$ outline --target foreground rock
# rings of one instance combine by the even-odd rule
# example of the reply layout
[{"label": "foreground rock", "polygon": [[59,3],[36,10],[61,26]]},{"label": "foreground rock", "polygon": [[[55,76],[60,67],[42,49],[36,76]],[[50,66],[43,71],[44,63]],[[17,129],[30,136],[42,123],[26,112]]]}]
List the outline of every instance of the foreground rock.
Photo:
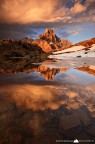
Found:
[{"label": "foreground rock", "polygon": [[27,44],[27,41],[23,40],[25,41],[21,40],[16,41],[18,40],[13,40],[9,39],[7,40],[0,40],[0,56],[9,57],[23,57],[27,55],[33,56],[32,55],[36,56],[40,54],[43,54],[44,53],[42,49],[38,46],[37,45],[33,45],[32,42],[30,45],[29,41]]},{"label": "foreground rock", "polygon": [[[31,43],[24,42],[26,41],[24,40],[1,40],[0,43],[0,69],[13,69],[11,68],[15,69],[15,66],[18,70],[22,65],[22,69],[26,62],[26,68],[28,63],[29,66],[29,63],[30,63],[31,66],[31,63],[35,61],[35,62],[44,61],[47,57],[47,53],[46,53],[38,46]],[[28,59],[31,59],[30,62],[29,62]]]}]

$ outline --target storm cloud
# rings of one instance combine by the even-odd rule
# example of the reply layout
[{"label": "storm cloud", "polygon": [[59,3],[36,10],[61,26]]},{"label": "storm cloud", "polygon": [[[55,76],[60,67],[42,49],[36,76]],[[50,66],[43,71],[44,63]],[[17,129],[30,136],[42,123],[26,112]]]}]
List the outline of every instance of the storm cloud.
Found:
[{"label": "storm cloud", "polygon": [[43,0],[23,0],[1,0],[0,9],[0,22],[3,23],[14,24],[12,23],[23,24],[28,24],[36,22],[54,22],[63,21],[63,23],[70,22],[72,22],[72,17],[74,20],[74,16],[81,13],[85,14],[86,9],[90,10],[94,9],[93,4],[95,2],[86,0],[84,4],[82,0],[77,1],[75,0],[68,1],[69,3],[65,0],[57,0],[54,1],[50,0],[43,1]]},{"label": "storm cloud", "polygon": [[[14,37],[12,38],[27,36],[34,37],[39,33],[38,29],[42,30],[48,27],[57,29],[61,27],[62,27],[63,30],[58,33],[60,33],[64,36],[66,37],[70,35],[75,35],[79,33],[80,31],[74,28],[82,24],[89,23],[95,23],[95,11],[94,7],[95,5],[95,1],[93,0],[57,0],[51,1],[53,0],[44,0],[46,1],[40,0],[0,0],[0,34],[1,32],[0,38],[9,38]],[[68,30],[69,28],[70,27],[73,29]],[[63,32],[64,30],[65,28],[65,32]]]}]

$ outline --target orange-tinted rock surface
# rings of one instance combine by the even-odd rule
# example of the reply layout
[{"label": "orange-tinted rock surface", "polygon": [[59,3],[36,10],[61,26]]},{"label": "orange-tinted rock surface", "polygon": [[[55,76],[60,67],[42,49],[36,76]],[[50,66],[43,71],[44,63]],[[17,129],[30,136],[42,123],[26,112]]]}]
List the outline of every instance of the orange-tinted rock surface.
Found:
[{"label": "orange-tinted rock surface", "polygon": [[51,53],[53,51],[57,51],[67,48],[73,44],[69,41],[64,39],[62,40],[55,35],[57,34],[55,34],[53,29],[49,28],[48,30],[47,28],[44,34],[41,34],[37,37],[39,38],[35,40],[31,43],[36,44],[40,47],[41,47],[44,52]]},{"label": "orange-tinted rock surface", "polygon": [[83,41],[76,44],[77,45],[81,45],[87,47],[89,47],[93,45],[91,44],[95,44],[95,38],[91,38],[93,39]]},{"label": "orange-tinted rock surface", "polygon": [[31,43],[34,44],[35,44],[42,48],[43,51],[47,53],[48,53],[52,52],[52,48],[47,41],[38,39],[35,40]]}]

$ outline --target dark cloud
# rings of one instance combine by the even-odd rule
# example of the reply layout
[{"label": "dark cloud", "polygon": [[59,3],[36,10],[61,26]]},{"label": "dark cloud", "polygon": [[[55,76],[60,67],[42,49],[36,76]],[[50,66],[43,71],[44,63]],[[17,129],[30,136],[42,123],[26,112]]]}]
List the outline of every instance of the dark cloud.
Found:
[{"label": "dark cloud", "polygon": [[60,36],[64,38],[65,36],[65,38],[69,36],[75,36],[79,34],[82,30],[83,29],[77,28],[79,29],[75,28],[74,29],[70,29],[66,31],[65,32],[62,28],[61,30],[59,29],[58,31]]},{"label": "dark cloud", "polygon": [[8,38],[15,39],[19,39],[23,37],[27,37],[25,36],[30,37],[34,38],[35,36],[36,34],[37,36],[37,32],[33,30],[30,26],[22,25],[18,25],[14,24],[14,25],[1,24],[0,27],[0,39],[4,39]]},{"label": "dark cloud", "polygon": [[[89,10],[93,8],[94,8],[95,2],[87,0],[56,0],[52,2],[52,0],[42,1],[44,0],[27,0],[29,1],[23,0],[2,0],[0,6],[0,23],[17,24],[29,24],[41,22],[46,22],[44,23],[50,22],[54,22],[63,21],[63,23],[67,23],[68,21],[68,17],[72,19],[76,14],[83,13],[87,10],[85,9]],[[66,19],[67,17],[67,21]]]},{"label": "dark cloud", "polygon": [[[63,31],[59,34],[63,33],[62,35],[66,37],[70,35],[72,33],[68,32],[68,27],[74,27],[80,25],[84,23],[93,22],[95,23],[95,9],[94,11],[95,4],[95,0],[53,0],[55,1],[49,0],[44,1],[42,0],[27,0],[29,1],[23,0],[0,0],[0,39],[7,38],[18,38],[26,36],[33,37],[35,37],[38,33],[36,29],[44,29],[48,27],[49,28],[58,28],[62,27]],[[65,32],[64,30],[65,28]]]},{"label": "dark cloud", "polygon": [[94,1],[88,5],[86,13],[87,12],[94,10],[95,10],[95,1]]}]

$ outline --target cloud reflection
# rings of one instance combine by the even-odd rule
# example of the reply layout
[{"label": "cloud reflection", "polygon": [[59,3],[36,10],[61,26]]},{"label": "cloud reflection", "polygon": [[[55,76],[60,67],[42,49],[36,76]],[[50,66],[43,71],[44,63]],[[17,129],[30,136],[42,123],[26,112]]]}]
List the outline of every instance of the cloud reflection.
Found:
[{"label": "cloud reflection", "polygon": [[24,107],[28,109],[30,109],[34,111],[40,110],[53,109],[51,110],[58,109],[61,105],[65,105],[68,109],[74,109],[78,108],[82,105],[86,105],[91,112],[94,106],[93,102],[95,101],[94,94],[95,96],[95,92],[94,88],[95,84],[92,85],[94,85],[93,87],[89,86],[91,85],[82,87],[78,85],[65,85],[65,84],[60,86],[52,85],[43,85],[45,86],[37,85],[28,84],[22,85],[17,85],[13,84],[15,85],[7,85],[3,87],[4,86],[1,86],[0,91],[0,95],[4,96],[3,97],[15,102],[16,104],[16,105]]}]

